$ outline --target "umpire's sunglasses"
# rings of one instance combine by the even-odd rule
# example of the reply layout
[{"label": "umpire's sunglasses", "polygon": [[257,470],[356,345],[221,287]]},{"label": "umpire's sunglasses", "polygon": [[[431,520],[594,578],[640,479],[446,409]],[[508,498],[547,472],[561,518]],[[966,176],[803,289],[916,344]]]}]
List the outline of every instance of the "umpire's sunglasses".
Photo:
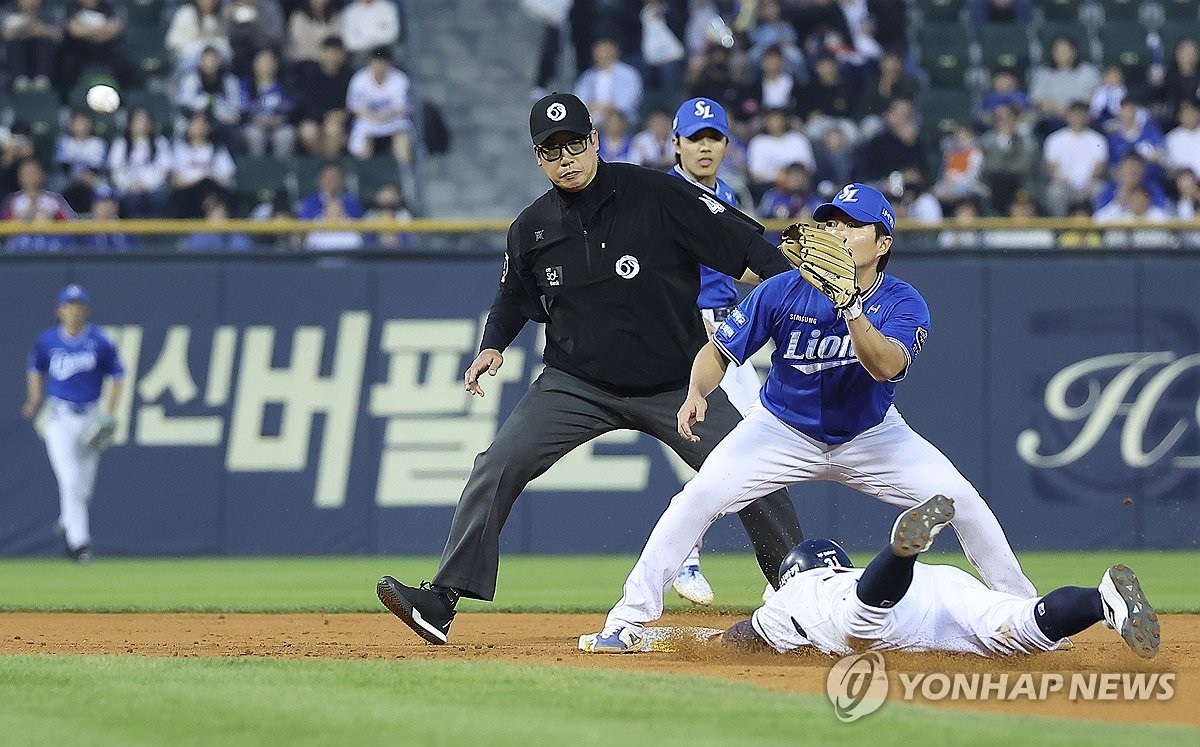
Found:
[{"label": "umpire's sunglasses", "polygon": [[581,138],[571,140],[556,146],[537,146],[536,149],[541,158],[548,162],[556,162],[562,158],[564,150],[570,155],[575,156],[581,155],[587,150],[591,136],[590,134]]}]

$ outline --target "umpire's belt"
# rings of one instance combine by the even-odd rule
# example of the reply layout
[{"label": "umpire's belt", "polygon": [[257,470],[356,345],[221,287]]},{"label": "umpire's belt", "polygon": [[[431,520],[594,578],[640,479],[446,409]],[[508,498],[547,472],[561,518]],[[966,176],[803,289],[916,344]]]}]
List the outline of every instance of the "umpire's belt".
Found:
[{"label": "umpire's belt", "polygon": [[733,310],[737,308],[736,306],[729,306],[716,308],[708,310],[712,312],[715,324],[719,324],[723,322]]}]

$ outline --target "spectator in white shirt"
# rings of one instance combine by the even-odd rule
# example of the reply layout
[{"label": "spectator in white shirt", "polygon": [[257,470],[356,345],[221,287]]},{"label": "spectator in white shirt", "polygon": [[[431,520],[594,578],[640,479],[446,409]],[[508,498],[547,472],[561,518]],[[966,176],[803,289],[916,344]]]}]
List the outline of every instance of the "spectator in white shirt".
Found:
[{"label": "spectator in white shirt", "polygon": [[56,161],[63,175],[60,192],[75,212],[84,213],[89,210],[92,196],[101,181],[107,147],[105,141],[93,133],[93,123],[89,114],[79,110],[71,115],[67,131],[59,136],[56,149]]},{"label": "spectator in white shirt", "polygon": [[387,48],[381,47],[373,51],[368,65],[354,74],[351,78],[347,95],[347,108],[355,118],[349,135],[348,149],[355,158],[364,159],[372,155],[376,138],[389,138],[392,153],[400,163],[407,164],[411,159],[410,133],[412,129],[408,96],[410,85],[409,77],[391,64],[390,53]]},{"label": "spectator in white shirt", "polygon": [[1178,105],[1177,113],[1179,124],[1165,136],[1166,158],[1168,169],[1173,172],[1179,170],[1189,170],[1195,174],[1200,174],[1200,102],[1193,98],[1181,100]]},{"label": "spectator in white shirt", "polygon": [[1068,126],[1050,134],[1043,145],[1043,162],[1048,178],[1045,194],[1046,207],[1049,213],[1056,216],[1066,215],[1069,205],[1076,200],[1092,200],[1100,188],[1108,159],[1108,142],[1103,136],[1088,127],[1089,117],[1088,105],[1081,100],[1069,105],[1066,114]]},{"label": "spectator in white shirt", "polygon": [[108,154],[109,177],[120,201],[122,215],[131,218],[154,218],[166,216],[169,193],[168,181],[173,163],[172,148],[167,138],[158,133],[152,114],[145,108],[136,108],[130,114],[124,134],[113,141]]},{"label": "spectator in white shirt", "polygon": [[1155,223],[1168,221],[1171,217],[1167,211],[1160,207],[1153,205],[1150,193],[1144,186],[1137,185],[1121,193],[1113,200],[1095,212],[1094,219],[1101,223],[1124,222],[1150,222]]},{"label": "spectator in white shirt", "polygon": [[815,171],[815,156],[810,142],[802,133],[788,129],[788,120],[785,111],[775,109],[767,112],[764,118],[764,131],[751,138],[747,147],[747,164],[750,180],[750,187],[755,200],[760,199],[767,189],[775,185],[784,169],[791,163],[800,163],[811,173]]},{"label": "spectator in white shirt", "polygon": [[177,73],[193,69],[197,66],[201,53],[208,47],[214,47],[228,61],[232,56],[225,20],[220,10],[219,0],[194,0],[178,7],[173,15],[163,43],[175,59]]},{"label": "spectator in white shirt", "polygon": [[675,155],[672,128],[672,115],[664,109],[654,109],[647,118],[646,128],[633,136],[628,155],[630,162],[664,171],[670,169],[675,163]]},{"label": "spectator in white shirt", "polygon": [[223,146],[215,144],[212,139],[212,124],[204,112],[195,112],[188,119],[184,137],[176,142],[173,149],[173,192],[172,197],[174,218],[199,218],[204,216],[203,206],[206,198],[213,194],[228,204],[233,185],[236,167],[227,149]]},{"label": "spectator in white shirt", "polygon": [[582,73],[576,83],[575,93],[585,104],[592,115],[594,121],[602,121],[610,109],[620,110],[630,122],[639,120],[638,111],[643,93],[643,83],[641,75],[633,66],[620,61],[620,48],[612,39],[602,38],[595,42],[592,49],[593,65]]},{"label": "spectator in white shirt", "polygon": [[323,40],[332,36],[341,38],[342,24],[341,16],[332,0],[307,0],[301,6],[292,12],[288,22],[288,37],[286,57],[293,66],[306,62],[318,63]]},{"label": "spectator in white shirt", "polygon": [[391,0],[352,0],[342,12],[342,37],[347,50],[353,53],[364,53],[379,47],[394,45],[400,38],[400,22],[398,10]]}]

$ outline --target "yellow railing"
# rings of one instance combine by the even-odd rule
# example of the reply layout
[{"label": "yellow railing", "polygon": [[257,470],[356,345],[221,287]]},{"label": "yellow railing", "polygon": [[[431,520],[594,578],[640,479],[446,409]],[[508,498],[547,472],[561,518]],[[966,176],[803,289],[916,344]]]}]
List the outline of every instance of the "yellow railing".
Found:
[{"label": "yellow railing", "polygon": [[[272,234],[305,233],[313,231],[354,231],[366,233],[462,234],[475,233],[506,233],[511,223],[509,219],[464,219],[417,219],[407,222],[370,220],[322,221],[283,219],[260,221],[244,219],[229,219],[218,223],[201,220],[147,220],[39,222],[0,221],[0,236],[35,234],[60,235],[88,235],[108,233],[122,233],[136,235],[175,235],[197,233],[223,233]],[[1009,218],[981,218],[968,221],[946,221],[934,225],[900,221],[897,231],[922,233],[948,230],[971,231],[1039,229],[1055,231],[1089,229],[1200,231],[1200,220],[1156,223],[1136,222],[1097,223],[1088,219],[1038,218],[1017,221]],[[788,221],[763,221],[769,231],[780,231],[788,225]]]}]

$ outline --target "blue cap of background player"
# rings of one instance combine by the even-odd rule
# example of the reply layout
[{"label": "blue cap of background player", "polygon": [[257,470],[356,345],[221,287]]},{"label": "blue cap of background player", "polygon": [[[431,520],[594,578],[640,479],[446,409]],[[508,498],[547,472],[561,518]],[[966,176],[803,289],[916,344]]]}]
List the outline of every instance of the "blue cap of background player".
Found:
[{"label": "blue cap of background player", "polygon": [[889,236],[893,235],[895,224],[895,212],[886,197],[878,190],[860,183],[853,183],[843,187],[831,202],[820,205],[813,212],[813,219],[819,222],[827,221],[834,209],[840,210],[855,220],[867,223],[882,223],[886,232]]},{"label": "blue cap of background player", "polygon": [[677,111],[673,123],[673,130],[676,135],[688,137],[705,128],[710,128],[717,131],[727,138],[729,137],[729,127],[726,113],[722,106],[711,99],[699,97],[684,102]]},{"label": "blue cap of background player", "polygon": [[72,284],[65,287],[60,293],[58,297],[58,305],[74,302],[80,303],[84,305],[90,305],[90,298],[86,290],[82,287],[76,284]]}]

